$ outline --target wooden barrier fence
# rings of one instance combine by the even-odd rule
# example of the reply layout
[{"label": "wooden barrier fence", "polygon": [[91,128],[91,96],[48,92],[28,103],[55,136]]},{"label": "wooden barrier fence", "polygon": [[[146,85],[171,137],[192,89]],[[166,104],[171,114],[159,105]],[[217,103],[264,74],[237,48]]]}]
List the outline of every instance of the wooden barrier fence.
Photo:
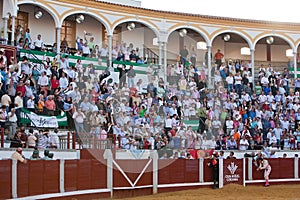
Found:
[{"label": "wooden barrier fence", "polygon": [[[162,192],[204,187],[202,186],[212,186],[212,174],[211,169],[207,166],[209,159],[197,159],[193,160],[181,159],[158,159],[158,155],[156,151],[151,152],[149,159],[129,160],[120,160],[115,159],[111,150],[105,150],[103,157],[105,159],[56,160],[48,161],[44,160],[30,161],[26,164],[18,163],[14,160],[0,160],[0,199],[18,198],[29,199],[40,199],[51,198],[55,199],[64,198],[70,199],[71,198],[83,199],[90,198],[128,197],[140,195],[153,194]],[[219,166],[219,180],[220,188],[227,184],[233,183],[240,184],[245,186],[249,184],[259,184],[263,185],[264,179],[261,171],[257,172],[252,158],[242,159],[220,159]],[[296,182],[300,183],[299,174],[299,158],[279,158],[277,159],[269,159],[272,169],[270,176],[270,183],[289,183]]]}]

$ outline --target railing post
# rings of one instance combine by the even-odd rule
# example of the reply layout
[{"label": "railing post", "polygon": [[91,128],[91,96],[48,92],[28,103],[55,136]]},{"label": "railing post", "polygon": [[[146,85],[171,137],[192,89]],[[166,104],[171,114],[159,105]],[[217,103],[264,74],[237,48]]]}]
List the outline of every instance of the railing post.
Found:
[{"label": "railing post", "polygon": [[76,149],[76,139],[75,134],[77,133],[73,132],[72,133],[72,149]]},{"label": "railing post", "polygon": [[12,161],[12,198],[17,198],[17,163],[18,161],[14,159]]},{"label": "railing post", "polygon": [[59,167],[60,172],[59,177],[60,175],[60,191],[61,193],[65,192],[64,185],[64,165],[65,161],[64,160],[60,160],[60,169]]},{"label": "railing post", "polygon": [[111,195],[112,198],[113,196],[113,155],[111,150],[110,149],[106,149],[104,153],[104,159],[108,160],[107,161],[107,166],[106,164],[107,170],[107,187],[110,191]]},{"label": "railing post", "polygon": [[299,178],[299,170],[298,172],[299,166],[299,157],[295,157],[294,160],[294,178],[297,179]]},{"label": "railing post", "polygon": [[68,132],[67,135],[67,149],[70,149],[70,132]]},{"label": "railing post", "polygon": [[1,148],[4,148],[4,128],[1,128]]},{"label": "railing post", "polygon": [[248,180],[252,180],[253,179],[252,176],[252,165],[253,159],[252,158],[248,158]]},{"label": "railing post", "polygon": [[219,159],[219,188],[223,188],[223,183],[224,185],[223,180],[223,159]]},{"label": "railing post", "polygon": [[199,182],[202,183],[204,182],[204,176],[203,178],[204,172],[204,159],[203,158],[199,158]]},{"label": "railing post", "polygon": [[246,180],[245,182],[246,176],[246,158],[243,158],[243,185],[245,188],[246,184]]},{"label": "railing post", "polygon": [[[96,142],[97,136],[95,135],[93,135],[93,149],[97,149],[97,145]],[[101,141],[100,140],[100,142],[101,142]]]},{"label": "railing post", "polygon": [[157,151],[151,151],[150,156],[151,159],[152,157],[153,167],[153,194],[157,194],[158,190],[157,192],[158,186],[158,156]]}]

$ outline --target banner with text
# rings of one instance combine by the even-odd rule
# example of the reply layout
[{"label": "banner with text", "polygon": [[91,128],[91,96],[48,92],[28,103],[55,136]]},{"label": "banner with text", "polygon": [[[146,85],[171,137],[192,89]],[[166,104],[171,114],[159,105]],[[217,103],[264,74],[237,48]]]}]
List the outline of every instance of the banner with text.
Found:
[{"label": "banner with text", "polygon": [[224,185],[232,183],[243,185],[243,159],[224,159],[223,162],[223,176],[224,180],[223,183]]},{"label": "banner with text", "polygon": [[24,108],[22,110],[23,113],[21,113],[21,122],[25,124],[29,124],[32,126],[38,127],[41,128],[56,128],[60,127],[67,126],[67,118],[65,113],[61,113],[63,114],[57,116],[53,116],[39,115]]}]

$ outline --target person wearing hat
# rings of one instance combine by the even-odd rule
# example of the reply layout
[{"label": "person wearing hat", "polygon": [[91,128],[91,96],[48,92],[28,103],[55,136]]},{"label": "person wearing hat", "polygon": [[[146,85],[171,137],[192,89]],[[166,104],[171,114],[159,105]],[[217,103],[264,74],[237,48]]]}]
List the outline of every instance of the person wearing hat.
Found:
[{"label": "person wearing hat", "polygon": [[215,189],[219,187],[219,165],[218,152],[214,152],[211,158],[209,163],[208,164],[208,168],[209,166],[212,170],[213,182],[213,189]]}]

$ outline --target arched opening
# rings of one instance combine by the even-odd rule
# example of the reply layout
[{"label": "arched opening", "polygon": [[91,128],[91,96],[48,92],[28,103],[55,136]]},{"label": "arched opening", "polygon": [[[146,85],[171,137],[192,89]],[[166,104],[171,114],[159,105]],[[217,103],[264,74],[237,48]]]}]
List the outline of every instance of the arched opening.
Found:
[{"label": "arched opening", "polygon": [[[112,58],[113,56],[112,60],[137,62],[151,64],[149,63],[158,64],[159,56],[157,45],[158,38],[157,33],[153,31],[153,27],[148,23],[134,20],[129,20],[120,23],[113,28],[112,40],[113,48],[113,53]],[[114,55],[114,51],[119,51],[119,56]],[[131,55],[133,49],[136,56]]]},{"label": "arched opening", "polygon": [[207,49],[207,43],[206,39],[202,36],[202,34],[191,28],[183,27],[177,29],[170,33],[170,34],[168,38],[168,62],[169,64],[176,63],[179,55],[184,54],[180,56],[183,57],[182,61],[184,60],[188,62],[188,65],[192,64],[198,67],[203,67],[205,64],[205,53]]},{"label": "arched opening", "polygon": [[293,74],[294,70],[293,63],[293,48],[288,40],[287,40],[282,37],[274,35],[265,35],[257,40],[255,44],[255,73],[257,76],[255,77],[257,82],[261,80],[264,75],[268,77],[274,72],[276,74],[283,73],[285,69],[291,73],[289,74]]},{"label": "arched opening", "polygon": [[236,72],[241,70],[245,70],[241,68],[247,67],[250,62],[251,58],[251,53],[249,45],[246,39],[237,33],[228,32],[224,32],[215,37],[213,41],[212,42],[212,61],[220,67],[221,64],[224,63],[226,67],[228,64],[233,65],[232,71]]},{"label": "arched opening", "polygon": [[93,16],[86,14],[78,12],[79,13],[74,13],[66,17],[63,21],[61,27],[60,39],[61,43],[61,51],[64,52],[67,50],[69,50],[71,54],[75,54],[81,56],[96,58],[100,57],[100,49],[103,48],[103,56],[108,57],[108,51],[107,32],[105,26],[97,19]]},{"label": "arched opening", "polygon": [[[15,20],[15,28],[14,26],[15,34],[15,40],[17,44],[21,38],[23,43],[25,42],[25,38],[29,38],[29,45],[33,45],[34,40],[36,40],[38,35],[40,34],[44,44],[46,48],[52,46],[56,39],[55,28],[56,25],[53,16],[48,11],[41,7],[37,5],[29,4],[20,4],[17,16]],[[12,27],[12,21],[10,17],[8,26],[11,31]],[[28,48],[35,48],[32,46]]]}]

